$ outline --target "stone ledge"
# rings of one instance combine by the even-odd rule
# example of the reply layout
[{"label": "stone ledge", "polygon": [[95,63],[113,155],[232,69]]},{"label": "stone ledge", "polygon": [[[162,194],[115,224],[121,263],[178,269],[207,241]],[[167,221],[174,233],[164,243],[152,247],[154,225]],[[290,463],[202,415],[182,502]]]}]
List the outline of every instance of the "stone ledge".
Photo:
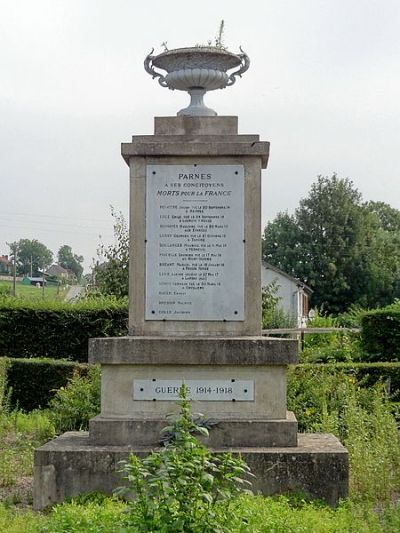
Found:
[{"label": "stone ledge", "polygon": [[264,337],[163,337],[126,336],[124,337],[115,337],[95,338],[89,340],[89,362],[104,364],[156,365],[284,365],[297,363],[298,344],[296,340],[286,339],[275,339]]},{"label": "stone ledge", "polygon": [[[297,434],[298,426],[296,418],[292,412],[288,412],[286,419],[270,419],[264,420],[254,419],[250,420],[236,419],[219,419],[212,428],[206,443],[211,447],[244,447],[253,448],[262,446],[273,447],[295,447],[297,443]],[[153,446],[158,445],[161,431],[166,425],[165,417],[143,418],[109,418],[99,415],[89,421],[89,443],[96,445],[112,445]]]},{"label": "stone ledge", "polygon": [[266,169],[269,156],[269,142],[263,141],[255,141],[250,143],[240,142],[205,142],[187,143],[178,140],[174,142],[163,142],[161,141],[152,143],[146,142],[121,143],[121,153],[128,166],[130,157],[177,156],[182,157],[187,156],[194,157],[198,156],[217,157],[231,156],[232,157],[261,157],[262,168]]},{"label": "stone ledge", "polygon": [[[328,434],[298,434],[298,447],[284,448],[217,448],[210,450],[216,453],[227,452],[240,453],[256,476],[253,482],[253,492],[262,492],[265,496],[293,491],[301,491],[311,498],[324,500],[331,505],[336,505],[340,499],[347,497],[349,472],[347,451],[335,436]],[[118,468],[118,462],[127,458],[131,452],[143,457],[156,448],[124,446],[95,446],[90,444],[88,432],[69,432],[35,450],[34,463],[34,508],[39,509],[85,492],[99,491],[111,494],[114,489],[122,484],[121,478],[115,473]]]},{"label": "stone ledge", "polygon": [[[238,143],[252,143],[260,141],[259,135],[219,135],[211,134],[203,135],[197,134],[199,135],[185,135],[184,142],[191,143],[217,142],[224,143],[234,142]],[[134,135],[132,138],[132,143],[158,143],[177,142],[177,135]]]}]

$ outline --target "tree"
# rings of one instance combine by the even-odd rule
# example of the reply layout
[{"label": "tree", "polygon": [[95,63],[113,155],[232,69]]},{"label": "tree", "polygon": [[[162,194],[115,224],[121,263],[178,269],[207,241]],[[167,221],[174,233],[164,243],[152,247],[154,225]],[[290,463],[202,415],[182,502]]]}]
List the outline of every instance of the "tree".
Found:
[{"label": "tree", "polygon": [[263,256],[265,260],[289,274],[295,275],[300,269],[296,266],[298,261],[301,261],[302,256],[301,251],[297,249],[300,245],[301,236],[294,215],[289,215],[287,212],[279,213],[274,221],[268,223],[264,231],[264,235],[262,243]]},{"label": "tree", "polygon": [[121,212],[116,212],[111,206],[111,213],[114,220],[114,243],[107,246],[101,243],[98,248],[97,253],[100,260],[93,268],[93,275],[95,279],[95,284],[100,293],[106,295],[114,295],[118,297],[123,297],[128,296],[129,276],[129,231],[124,217]]},{"label": "tree", "polygon": [[268,262],[301,279],[313,288],[312,304],[332,313],[342,312],[352,304],[359,304],[365,306],[385,304],[396,296],[397,281],[399,277],[400,254],[394,251],[400,236],[398,231],[388,230],[388,223],[384,222],[383,213],[390,214],[390,227],[393,227],[397,212],[388,206],[389,210],[375,203],[363,204],[361,195],[349,179],[340,179],[334,174],[331,178],[319,176],[312,186],[308,197],[302,199],[294,215],[280,214],[265,227],[263,242],[263,256]]},{"label": "tree", "polygon": [[83,268],[81,264],[84,260],[83,256],[78,255],[73,253],[71,247],[67,245],[60,246],[58,253],[58,264],[64,268],[68,269],[74,272],[75,276],[76,276],[77,280],[80,280],[83,270]]},{"label": "tree", "polygon": [[17,251],[17,271],[18,275],[24,275],[37,276],[39,272],[51,265],[53,258],[53,253],[42,243],[35,239],[31,240],[27,239],[21,239],[12,245],[12,249]]},{"label": "tree", "polygon": [[375,215],[379,220],[382,228],[387,231],[400,231],[400,211],[383,202],[368,201],[370,202],[365,203],[364,206],[367,210]]}]

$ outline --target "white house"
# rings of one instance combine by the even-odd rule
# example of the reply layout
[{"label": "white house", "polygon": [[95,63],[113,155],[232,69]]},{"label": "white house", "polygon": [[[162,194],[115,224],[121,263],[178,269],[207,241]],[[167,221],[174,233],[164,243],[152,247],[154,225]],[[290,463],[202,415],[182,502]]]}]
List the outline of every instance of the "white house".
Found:
[{"label": "white house", "polygon": [[278,305],[281,308],[292,315],[296,319],[297,327],[305,327],[309,310],[309,298],[313,290],[302,282],[268,263],[263,260],[261,270],[261,279],[262,287],[266,286],[275,281],[278,287],[277,295],[280,299]]}]

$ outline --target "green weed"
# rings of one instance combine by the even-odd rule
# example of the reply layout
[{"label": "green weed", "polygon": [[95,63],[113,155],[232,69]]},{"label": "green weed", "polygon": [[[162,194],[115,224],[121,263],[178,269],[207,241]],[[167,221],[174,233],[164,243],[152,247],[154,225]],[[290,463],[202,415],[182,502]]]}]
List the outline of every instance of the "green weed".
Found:
[{"label": "green weed", "polygon": [[29,413],[24,413],[20,411],[15,411],[11,416],[15,430],[20,435],[28,435],[34,447],[38,446],[55,437],[55,428],[47,411],[35,410]]},{"label": "green weed", "polygon": [[128,461],[122,462],[121,474],[128,485],[116,490],[118,495],[134,494],[135,500],[129,503],[129,524],[144,532],[161,531],[169,532],[180,531],[188,533],[203,532],[230,532],[234,517],[230,508],[237,495],[245,490],[251,483],[243,477],[249,474],[249,469],[242,459],[227,453],[221,455],[213,454],[196,438],[196,434],[208,437],[208,430],[203,426],[199,426],[191,414],[190,402],[187,397],[187,387],[183,384],[180,390],[180,416],[175,419],[170,418],[173,422],[163,431],[174,437],[166,441],[165,446],[160,452],[153,452],[143,459],[131,454]]},{"label": "green weed", "polygon": [[376,387],[368,391],[369,406],[364,407],[357,394],[357,389],[347,396],[345,410],[343,414],[345,434],[342,439],[349,451],[351,478],[350,476],[352,497],[360,500],[383,501],[388,501],[400,491],[400,441],[398,429],[389,403],[385,398],[381,388]]},{"label": "green weed", "polygon": [[55,429],[45,412],[35,411],[27,414],[16,410],[9,413],[0,413],[0,486],[5,487],[15,485],[21,476],[28,476],[32,475],[33,450],[51,438],[55,435]]},{"label": "green weed", "polygon": [[345,501],[336,510],[316,503],[305,503],[301,506],[294,508],[289,499],[283,496],[275,498],[265,498],[258,496],[253,498],[243,497],[237,500],[237,506],[235,510],[235,515],[242,516],[247,523],[246,529],[233,529],[232,531],[259,533],[342,533],[350,532],[357,533],[376,533],[382,531],[379,518],[370,507],[364,508]]},{"label": "green weed", "polygon": [[[398,533],[400,521],[400,508],[394,505],[388,506],[378,512],[370,505],[362,505],[348,501],[342,503],[335,509],[319,504],[306,502],[294,507],[289,499],[282,496],[275,498],[265,498],[261,496],[240,496],[233,501],[231,507],[232,514],[227,530],[231,533],[391,533]],[[47,516],[35,515],[28,511],[17,513],[0,505],[0,531],[14,532],[69,533],[133,533],[147,530],[133,524],[129,519],[128,504],[113,498],[101,498],[100,502],[92,499],[82,503],[77,500],[55,506]],[[150,531],[156,533],[191,532],[180,525],[175,530],[164,524]],[[224,510],[222,504],[215,508],[216,515]],[[208,531],[203,529],[197,531]]]},{"label": "green weed", "polygon": [[16,484],[18,478],[19,468],[19,464],[18,464],[20,456],[17,451],[9,448],[1,449],[0,458],[0,486],[6,487],[7,486],[11,486]]},{"label": "green weed", "polygon": [[392,405],[388,399],[384,388],[381,384],[368,388],[360,387],[355,377],[341,372],[330,373],[315,367],[307,369],[307,374],[302,374],[300,379],[292,373],[289,381],[288,396],[288,407],[295,412],[301,431],[314,432],[327,432],[335,434],[349,450],[351,491],[352,498],[356,500],[370,500],[376,502],[388,502],[400,489],[400,440]]},{"label": "green weed", "polygon": [[55,506],[47,518],[46,523],[42,525],[41,533],[98,533],[103,532],[113,533],[132,532],[138,531],[133,528],[125,529],[123,525],[126,514],[127,505],[123,502],[111,498],[103,499],[99,502],[93,501],[86,501],[83,505],[74,500],[69,503]]},{"label": "green weed", "polygon": [[6,533],[42,533],[42,525],[46,522],[47,518],[29,510],[21,510],[10,508],[4,504],[0,504],[0,531]]}]

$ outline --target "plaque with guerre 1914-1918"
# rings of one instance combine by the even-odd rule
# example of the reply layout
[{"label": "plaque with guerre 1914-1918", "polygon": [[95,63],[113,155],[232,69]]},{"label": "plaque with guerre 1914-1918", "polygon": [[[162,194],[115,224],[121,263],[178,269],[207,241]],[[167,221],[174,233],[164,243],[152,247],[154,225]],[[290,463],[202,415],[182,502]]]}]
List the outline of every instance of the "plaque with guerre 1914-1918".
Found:
[{"label": "plaque with guerre 1914-1918", "polygon": [[194,165],[148,165],[146,172],[146,320],[213,320],[240,321],[244,319],[244,165]]},{"label": "plaque with guerre 1914-1918", "polygon": [[163,379],[145,379],[141,380],[134,380],[133,385],[133,400],[152,401],[162,400],[165,401],[175,401],[179,400],[179,391],[183,382],[188,389],[188,394],[190,399],[200,401],[254,401],[254,381],[250,380],[238,380],[234,379],[226,380],[219,380],[199,379],[195,380]]}]

